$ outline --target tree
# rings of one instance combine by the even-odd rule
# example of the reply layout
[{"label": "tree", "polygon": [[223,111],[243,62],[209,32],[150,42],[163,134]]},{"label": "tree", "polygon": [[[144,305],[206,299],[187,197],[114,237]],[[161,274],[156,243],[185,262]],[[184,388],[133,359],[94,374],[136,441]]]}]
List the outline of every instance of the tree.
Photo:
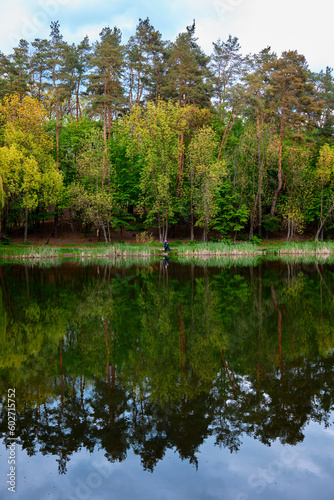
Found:
[{"label": "tree", "polygon": [[30,67],[32,82],[32,94],[39,99],[43,101],[45,89],[47,88],[48,55],[49,53],[49,42],[45,39],[41,39],[37,38],[31,44],[34,50],[30,62]]},{"label": "tree", "polygon": [[2,53],[0,51],[0,96],[4,97],[5,95],[18,93],[21,98],[28,93],[30,85],[29,62],[30,64],[29,55],[29,43],[22,38],[19,43],[18,47],[14,48],[14,53],[7,57]]},{"label": "tree", "polygon": [[35,98],[26,96],[20,101],[19,94],[4,99],[4,104],[0,106],[0,113],[4,117],[6,125],[5,134],[5,144],[0,150],[0,175],[2,179],[3,205],[8,205],[2,214],[4,230],[6,225],[5,214],[13,200],[17,199],[24,211],[25,217],[24,241],[27,241],[28,221],[28,213],[40,206],[44,209],[57,202],[62,193],[62,176],[58,171],[51,155],[52,139],[44,128],[46,116],[43,106]]},{"label": "tree", "polygon": [[[115,200],[116,204],[119,208],[119,213],[123,214],[121,218],[125,226],[129,226],[127,220],[132,218],[134,212],[134,208],[138,206],[140,191],[140,176],[145,160],[140,150],[136,149],[136,139],[132,133],[130,122],[127,117],[123,117],[114,122],[113,134],[108,143],[111,164],[113,167],[111,173],[112,178],[111,181],[115,189]],[[127,217],[126,213],[130,214]]]},{"label": "tree", "polygon": [[214,75],[213,82],[213,96],[218,106],[224,105],[228,96],[229,90],[233,85],[241,76],[244,59],[240,53],[240,45],[237,37],[232,37],[230,34],[227,41],[223,42],[219,39],[215,44],[213,41],[213,53],[211,56],[211,69]]},{"label": "tree", "polygon": [[218,211],[217,197],[225,174],[225,162],[217,159],[217,141],[213,130],[209,127],[204,127],[197,132],[192,140],[189,148],[190,176],[193,178],[191,191],[191,203],[193,203],[197,220],[196,225],[203,228],[203,241],[207,242],[207,234],[213,219]]},{"label": "tree", "polygon": [[92,56],[90,62],[90,66],[94,70],[90,77],[88,91],[91,96],[91,108],[94,114],[103,115],[103,126],[104,152],[102,166],[102,182],[104,183],[106,173],[107,151],[107,140],[111,133],[113,120],[118,113],[122,110],[125,102],[121,82],[124,69],[124,49],[121,43],[121,31],[116,27],[112,30],[108,26],[100,32],[100,41],[95,43]]},{"label": "tree", "polygon": [[181,106],[192,104],[202,107],[210,107],[210,100],[212,93],[211,74],[208,68],[209,57],[207,57],[196,42],[195,33],[195,21],[192,25],[187,27],[185,32],[179,34],[174,43],[171,43],[167,49],[167,69],[161,91],[163,98],[169,98],[176,102]]},{"label": "tree", "polygon": [[258,232],[259,236],[262,236],[262,201],[263,179],[263,172],[266,155],[265,149],[265,145],[268,141],[268,133],[272,134],[270,127],[268,132],[268,118],[269,114],[268,103],[268,92],[269,88],[268,77],[268,67],[276,58],[276,54],[272,54],[269,46],[258,54],[253,55],[249,60],[249,64],[252,71],[245,75],[247,115],[253,122],[255,114],[256,130],[257,152],[257,168],[258,172],[257,179],[257,190],[254,200],[254,204],[251,210],[251,223],[249,235],[250,239],[252,238],[255,224],[256,214],[257,212]]},{"label": "tree", "polygon": [[[324,144],[320,150],[317,164],[318,176],[320,181],[321,189],[320,220],[320,223],[314,240],[317,241],[334,209],[334,147],[327,144]],[[326,205],[327,211],[326,216],[324,206],[325,202],[324,197],[324,191],[326,187],[328,192],[327,196]]]},{"label": "tree", "polygon": [[75,99],[76,119],[77,121],[82,118],[82,115],[80,101],[80,97],[82,90],[82,88],[85,84],[88,78],[88,71],[90,62],[91,52],[91,45],[90,47],[88,36],[85,36],[84,38],[75,49],[76,50],[74,68],[74,74],[73,81],[74,79]]},{"label": "tree", "polygon": [[176,184],[179,149],[178,136],[182,131],[185,124],[182,118],[181,108],[171,102],[165,103],[160,101],[156,107],[153,103],[148,103],[146,111],[138,106],[134,108],[130,116],[130,125],[133,129],[136,140],[133,144],[141,153],[145,160],[140,179],[141,198],[140,203],[142,212],[149,206],[146,224],[157,223],[160,243],[167,238],[169,225],[177,209],[176,198]]},{"label": "tree", "polygon": [[308,126],[313,124],[312,115],[315,111],[316,103],[314,102],[313,85],[309,78],[307,62],[304,56],[297,53],[297,51],[283,52],[281,57],[268,62],[269,78],[270,86],[269,91],[270,99],[269,106],[272,114],[277,123],[279,138],[279,143],[277,173],[277,182],[272,202],[270,213],[274,216],[278,196],[282,189],[283,185],[283,172],[282,168],[283,150],[283,141],[288,132],[298,134],[303,127],[306,131]]},{"label": "tree", "polygon": [[60,32],[59,21],[51,22],[51,30],[47,56],[48,78],[51,82],[50,84],[54,93],[55,99],[56,129],[56,160],[57,168],[59,168],[59,137],[60,115],[60,102],[64,94],[63,81],[65,46],[66,45],[63,41],[63,37]]},{"label": "tree", "polygon": [[124,70],[125,63],[124,58],[124,49],[121,43],[121,31],[114,26],[113,30],[109,27],[105,27],[100,33],[100,40],[93,45],[93,52],[90,61],[90,67],[91,71],[89,80],[88,91],[90,97],[91,113],[97,116],[103,116],[104,131],[105,139],[111,134],[112,124],[113,120],[123,108],[125,102],[123,88],[121,82]]},{"label": "tree", "polygon": [[94,129],[84,138],[81,151],[78,156],[77,164],[78,172],[78,179],[71,184],[70,191],[73,206],[81,216],[85,224],[93,224],[99,234],[102,231],[106,243],[111,241],[110,229],[118,226],[114,219],[115,209],[115,190],[111,180],[111,168],[109,165],[107,173],[105,170],[105,158],[104,135],[99,129]]},{"label": "tree", "polygon": [[317,100],[321,100],[323,104],[321,113],[317,123],[319,128],[319,132],[326,142],[329,142],[333,140],[334,130],[334,118],[333,114],[334,110],[334,84],[333,69],[327,66],[325,72],[321,71],[319,74],[315,75],[316,79],[316,86],[317,90],[316,95]]},{"label": "tree", "polygon": [[134,104],[140,105],[146,99],[154,100],[156,105],[160,96],[160,90],[164,69],[164,47],[165,43],[161,40],[161,35],[159,31],[154,30],[154,27],[150,24],[149,17],[144,20],[140,19],[137,26],[135,35],[131,36],[126,47],[128,78],[129,105],[130,110]]},{"label": "tree", "polygon": [[286,147],[287,151],[287,158],[286,191],[285,202],[282,209],[283,215],[283,227],[287,227],[287,241],[291,241],[297,232],[302,234],[306,221],[306,217],[305,208],[309,202],[311,193],[311,188],[314,179],[310,167],[310,154],[306,149],[299,146],[295,146]]}]

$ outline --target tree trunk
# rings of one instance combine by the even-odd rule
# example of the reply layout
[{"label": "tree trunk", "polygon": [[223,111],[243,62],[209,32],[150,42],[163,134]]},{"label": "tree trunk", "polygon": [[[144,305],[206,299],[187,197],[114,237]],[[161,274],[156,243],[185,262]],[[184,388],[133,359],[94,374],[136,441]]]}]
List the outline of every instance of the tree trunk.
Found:
[{"label": "tree trunk", "polygon": [[107,108],[106,104],[107,86],[107,74],[105,75],[104,88],[104,98],[105,96],[104,103],[104,120],[103,127],[104,147],[104,152],[102,162],[102,190],[105,182],[106,171],[105,170],[106,165],[107,147]]},{"label": "tree trunk", "polygon": [[[260,126],[260,122],[259,111],[257,108],[257,134],[258,156],[258,190],[257,194],[258,202],[258,234],[261,238],[262,234],[262,179],[262,172],[261,149],[261,145]],[[259,96],[259,91],[258,93],[258,98]]]},{"label": "tree trunk", "polygon": [[274,216],[277,199],[280,192],[282,188],[282,161],[283,139],[284,134],[285,116],[285,83],[283,87],[282,110],[280,126],[279,152],[277,177],[278,179],[278,185],[275,191],[270,212],[271,216]]},{"label": "tree trunk", "polygon": [[27,207],[25,210],[25,218],[24,235],[24,243],[28,242],[27,241],[28,227],[28,219],[29,211]]},{"label": "tree trunk", "polygon": [[206,222],[203,229],[202,241],[205,243],[207,242],[207,229]]},{"label": "tree trunk", "polygon": [[[54,219],[54,231],[53,229],[54,238],[58,238],[58,228],[59,216],[57,212],[56,213]],[[56,209],[57,211],[57,206]]]},{"label": "tree trunk", "polygon": [[58,87],[56,87],[56,162],[57,170],[59,167],[59,102]]},{"label": "tree trunk", "polygon": [[178,196],[179,194],[180,189],[182,182],[182,178],[184,167],[184,147],[183,149],[184,143],[184,132],[182,131],[178,136],[178,164],[176,190]]},{"label": "tree trunk", "polygon": [[6,232],[7,213],[7,207],[6,203],[5,203],[1,212],[0,229],[0,233],[2,233],[4,235]]},{"label": "tree trunk", "polygon": [[193,241],[194,239],[194,222],[193,211],[191,208],[191,215],[190,232],[190,240]]},{"label": "tree trunk", "polygon": [[104,223],[102,225],[104,237],[105,238],[105,242],[108,243],[108,240],[106,231]]},{"label": "tree trunk", "polygon": [[191,189],[190,198],[190,238],[192,242],[194,239],[194,219],[193,200],[193,180],[194,182],[193,176],[193,172],[191,164],[191,157],[190,160],[190,185]]},{"label": "tree trunk", "polygon": [[[233,114],[234,110],[234,106],[233,105],[229,119],[224,132],[220,146],[219,152],[218,155],[218,160],[222,159],[221,158],[223,148],[227,135],[228,130]],[[232,125],[233,127],[233,122]]]},{"label": "tree trunk", "polygon": [[315,241],[317,242],[319,238],[319,236],[321,232],[324,228],[326,222],[329,217],[334,209],[334,202],[333,204],[330,208],[326,216],[321,223],[316,234],[314,242]]},{"label": "tree trunk", "polygon": [[254,233],[254,218],[252,215],[250,222],[249,239],[249,241],[251,241],[253,237]]}]

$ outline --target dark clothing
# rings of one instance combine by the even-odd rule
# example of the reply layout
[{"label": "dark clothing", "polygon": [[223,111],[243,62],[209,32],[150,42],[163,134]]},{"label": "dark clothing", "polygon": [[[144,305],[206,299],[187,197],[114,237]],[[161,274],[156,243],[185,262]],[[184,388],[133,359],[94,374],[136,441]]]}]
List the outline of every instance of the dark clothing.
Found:
[{"label": "dark clothing", "polygon": [[164,249],[165,253],[166,251],[170,251],[170,249],[169,245],[167,241],[165,241],[164,244]]}]

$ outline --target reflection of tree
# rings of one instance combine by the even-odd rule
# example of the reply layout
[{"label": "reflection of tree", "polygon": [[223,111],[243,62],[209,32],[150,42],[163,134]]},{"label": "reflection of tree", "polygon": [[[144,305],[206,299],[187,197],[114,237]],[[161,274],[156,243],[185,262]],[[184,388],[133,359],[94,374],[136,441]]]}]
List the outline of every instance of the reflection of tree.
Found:
[{"label": "reflection of tree", "polygon": [[127,449],[129,448],[128,439],[128,420],[126,416],[127,408],[127,397],[126,393],[122,387],[115,384],[111,389],[108,383],[100,379],[96,381],[93,393],[89,401],[92,413],[92,421],[93,435],[96,440],[105,451],[105,455],[111,462],[125,460]]},{"label": "reflection of tree", "polygon": [[[295,444],[304,439],[303,430],[311,419],[330,426],[329,417],[333,402],[333,358],[330,354],[334,342],[332,327],[334,316],[332,304],[333,276],[323,268],[309,274],[290,264],[285,275],[283,266],[224,269],[217,274],[205,267],[181,267],[173,262],[168,268],[168,283],[165,270],[154,267],[122,269],[86,269],[78,274],[75,268],[63,274],[59,271],[29,270],[28,279],[24,268],[0,269],[2,289],[0,293],[1,330],[0,349],[2,394],[11,386],[17,387],[18,415],[17,436],[30,456],[38,452],[57,455],[60,473],[65,473],[70,457],[82,447],[92,452],[96,446],[102,448],[110,461],[124,461],[130,448],[140,456],[144,469],[152,471],[167,449],[176,449],[181,459],[187,459],[197,467],[197,451],[208,436],[215,435],[216,443],[233,451],[238,451],[245,433],[268,445],[277,439],[284,443]],[[0,433],[7,435],[6,409],[1,407]]]}]

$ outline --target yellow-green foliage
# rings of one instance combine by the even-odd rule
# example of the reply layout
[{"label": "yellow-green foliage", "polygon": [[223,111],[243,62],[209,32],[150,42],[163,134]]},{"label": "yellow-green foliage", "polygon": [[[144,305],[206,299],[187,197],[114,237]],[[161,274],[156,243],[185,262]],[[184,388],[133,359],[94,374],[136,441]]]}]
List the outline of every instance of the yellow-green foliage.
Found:
[{"label": "yellow-green foliage", "polygon": [[46,113],[41,103],[32,97],[24,97],[21,102],[18,95],[14,95],[5,98],[3,104],[0,104],[0,114],[5,124],[5,143],[0,149],[0,204],[2,208],[9,199],[13,200],[15,196],[20,202],[22,207],[29,210],[33,210],[39,205],[46,206],[57,201],[62,189],[62,175],[57,169],[56,164],[50,153],[53,145],[51,137],[45,130]]},{"label": "yellow-green foliage", "polygon": [[217,196],[224,177],[227,173],[225,166],[225,161],[217,159],[216,153],[218,145],[214,132],[211,127],[205,126],[197,132],[192,140],[190,147],[190,159],[193,179],[192,200],[193,198],[195,212],[198,218],[197,225],[208,229],[211,220],[216,214],[218,210]]}]

